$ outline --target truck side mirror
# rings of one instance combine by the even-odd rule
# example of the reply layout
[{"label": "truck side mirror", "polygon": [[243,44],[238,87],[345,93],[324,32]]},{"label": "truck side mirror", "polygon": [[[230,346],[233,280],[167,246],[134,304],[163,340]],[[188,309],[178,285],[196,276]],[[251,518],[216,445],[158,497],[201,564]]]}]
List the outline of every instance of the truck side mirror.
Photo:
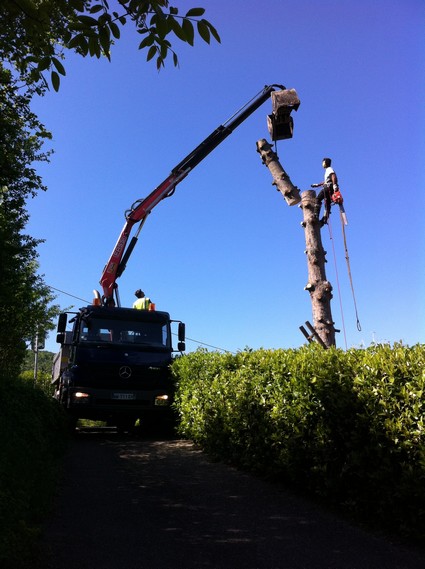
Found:
[{"label": "truck side mirror", "polygon": [[185,325],[183,322],[179,322],[178,331],[178,336],[179,342],[184,342],[185,340]]},{"label": "truck side mirror", "polygon": [[65,333],[67,322],[67,314],[65,313],[61,313],[59,316],[58,320],[57,331],[59,333]]},{"label": "truck side mirror", "polygon": [[62,344],[65,342],[66,332],[65,332],[67,324],[67,314],[65,313],[61,313],[58,318],[57,331],[56,342]]},{"label": "truck side mirror", "polygon": [[65,332],[58,332],[56,336],[56,342],[62,344],[65,342]]},{"label": "truck side mirror", "polygon": [[178,331],[178,338],[179,342],[178,343],[178,351],[183,352],[181,351],[185,351],[185,325],[183,322],[179,322]]}]

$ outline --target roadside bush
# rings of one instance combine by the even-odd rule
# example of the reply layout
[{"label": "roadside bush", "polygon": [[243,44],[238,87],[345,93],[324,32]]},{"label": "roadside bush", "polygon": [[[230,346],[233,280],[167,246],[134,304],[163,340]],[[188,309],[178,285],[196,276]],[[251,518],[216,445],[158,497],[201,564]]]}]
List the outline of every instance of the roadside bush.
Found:
[{"label": "roadside bush", "polygon": [[0,472],[0,567],[15,568],[30,566],[29,562],[32,558],[38,534],[38,526],[48,510],[52,493],[56,479],[58,466],[66,445],[67,436],[67,423],[62,411],[58,405],[30,382],[19,379],[2,378],[0,382],[0,447],[1,451]]},{"label": "roadside bush", "polygon": [[398,345],[381,345],[362,350],[354,349],[345,352],[336,349],[324,350],[315,344],[295,350],[261,350],[233,355],[199,351],[176,360],[172,367],[178,384],[176,405],[180,418],[180,432],[198,443],[214,456],[252,470],[277,476],[321,497],[329,504],[337,505],[365,519],[418,538],[425,529],[425,453],[424,424],[425,345],[409,347]]},{"label": "roadside bush", "polygon": [[52,397],[55,389],[51,382],[51,372],[50,374],[43,372],[38,371],[36,383],[34,380],[34,371],[22,371],[18,377],[23,380],[27,383],[34,385],[42,391],[43,391],[46,396]]}]

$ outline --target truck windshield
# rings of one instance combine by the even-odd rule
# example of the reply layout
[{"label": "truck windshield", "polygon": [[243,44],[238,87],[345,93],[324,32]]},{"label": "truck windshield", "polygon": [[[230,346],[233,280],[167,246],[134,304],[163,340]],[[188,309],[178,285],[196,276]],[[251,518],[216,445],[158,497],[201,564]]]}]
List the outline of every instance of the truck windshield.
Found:
[{"label": "truck windshield", "polygon": [[169,331],[167,323],[154,321],[152,322],[137,322],[118,320],[111,320],[95,318],[81,322],[80,333],[80,342],[85,343],[102,343],[135,345],[133,347],[146,346],[169,348],[170,344]]}]

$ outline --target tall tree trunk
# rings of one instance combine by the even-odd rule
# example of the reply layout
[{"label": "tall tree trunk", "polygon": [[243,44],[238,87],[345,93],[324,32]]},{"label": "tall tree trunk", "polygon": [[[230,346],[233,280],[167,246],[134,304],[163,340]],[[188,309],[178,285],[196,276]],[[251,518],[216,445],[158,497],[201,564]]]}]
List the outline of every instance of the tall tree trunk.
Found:
[{"label": "tall tree trunk", "polygon": [[323,248],[317,209],[316,191],[308,190],[301,193],[301,202],[300,206],[303,212],[303,220],[302,225],[305,231],[306,250],[308,270],[308,282],[305,288],[310,294],[312,305],[313,321],[313,325],[317,333],[327,347],[335,346],[335,330],[331,312],[332,284],[326,279],[325,264],[325,257],[326,253]]},{"label": "tall tree trunk", "polygon": [[257,141],[257,150],[260,154],[263,162],[267,166],[273,177],[273,183],[281,193],[289,205],[296,205],[301,201],[300,206],[303,211],[304,218],[302,224],[305,230],[306,250],[308,269],[308,282],[305,289],[309,291],[312,303],[313,327],[326,348],[335,345],[335,329],[331,311],[332,285],[326,280],[325,265],[325,252],[322,245],[316,198],[316,192],[311,190],[303,192],[300,199],[299,189],[294,185],[280,163],[268,140],[262,139]]}]

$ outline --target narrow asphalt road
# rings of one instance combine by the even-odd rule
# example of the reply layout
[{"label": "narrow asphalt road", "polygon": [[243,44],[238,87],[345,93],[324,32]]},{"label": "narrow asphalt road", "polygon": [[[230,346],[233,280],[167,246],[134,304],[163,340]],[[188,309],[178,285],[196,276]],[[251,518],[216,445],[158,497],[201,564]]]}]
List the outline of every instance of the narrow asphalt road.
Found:
[{"label": "narrow asphalt road", "polygon": [[280,487],[222,464],[212,462],[188,440],[145,440],[122,437],[113,432],[87,432],[78,434],[66,457],[65,468],[52,515],[44,529],[42,566],[49,569],[203,569],[425,569],[425,552],[408,549],[354,527]]}]

